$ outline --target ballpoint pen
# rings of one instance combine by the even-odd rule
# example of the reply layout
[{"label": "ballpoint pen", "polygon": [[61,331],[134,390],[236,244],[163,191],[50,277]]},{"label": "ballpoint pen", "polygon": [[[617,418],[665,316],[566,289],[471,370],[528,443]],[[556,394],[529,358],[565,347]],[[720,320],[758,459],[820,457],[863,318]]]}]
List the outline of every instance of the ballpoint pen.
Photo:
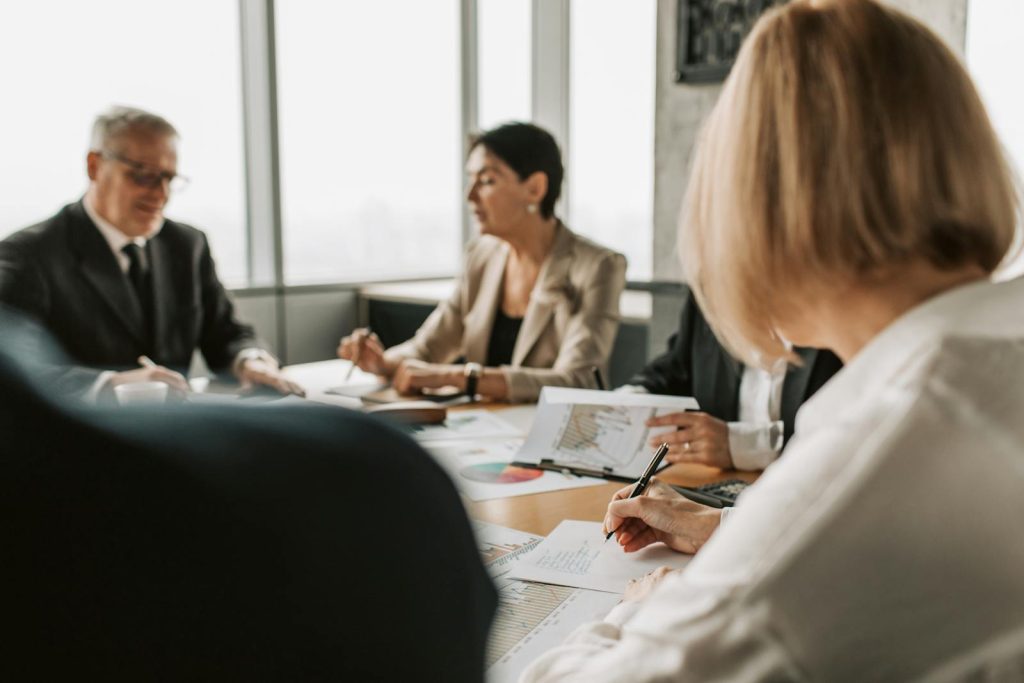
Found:
[{"label": "ballpoint pen", "polygon": [[[627,499],[631,499],[642,495],[649,485],[652,478],[658,467],[669,449],[667,443],[662,443],[657,449],[647,467],[641,476],[637,481],[633,489]],[[618,529],[618,527],[607,533],[605,540],[606,542]]]},{"label": "ballpoint pen", "polygon": [[[351,361],[351,365],[345,377],[345,383],[349,382],[354,371],[358,364],[362,343],[357,345],[357,346]],[[365,328],[366,333],[365,338],[368,339],[373,335],[372,329],[369,327]]]}]

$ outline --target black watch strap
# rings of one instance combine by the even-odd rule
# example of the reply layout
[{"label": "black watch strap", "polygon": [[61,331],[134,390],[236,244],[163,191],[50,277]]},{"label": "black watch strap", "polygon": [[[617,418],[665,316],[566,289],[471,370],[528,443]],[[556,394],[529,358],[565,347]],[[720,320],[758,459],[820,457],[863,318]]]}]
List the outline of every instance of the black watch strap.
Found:
[{"label": "black watch strap", "polygon": [[465,394],[472,398],[476,398],[479,380],[483,367],[478,363],[466,363],[464,372],[466,380],[465,385]]}]

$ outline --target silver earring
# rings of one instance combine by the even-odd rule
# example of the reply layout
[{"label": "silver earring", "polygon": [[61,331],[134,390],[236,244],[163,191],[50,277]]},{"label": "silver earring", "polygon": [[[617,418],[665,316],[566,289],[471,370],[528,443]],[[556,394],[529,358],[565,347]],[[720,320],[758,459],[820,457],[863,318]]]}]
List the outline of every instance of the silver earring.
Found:
[{"label": "silver earring", "polygon": [[537,211],[537,206],[538,205],[530,203],[532,204],[528,204],[526,208],[528,213],[536,213]]}]

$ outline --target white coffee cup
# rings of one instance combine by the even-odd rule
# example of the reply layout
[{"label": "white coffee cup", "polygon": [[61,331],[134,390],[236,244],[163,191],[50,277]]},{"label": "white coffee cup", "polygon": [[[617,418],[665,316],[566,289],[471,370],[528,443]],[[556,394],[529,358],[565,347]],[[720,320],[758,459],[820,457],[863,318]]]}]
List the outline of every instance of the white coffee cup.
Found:
[{"label": "white coffee cup", "polygon": [[166,401],[169,387],[166,383],[155,381],[147,381],[121,384],[114,387],[114,392],[118,402],[121,406],[130,405],[153,405],[162,404]]},{"label": "white coffee cup", "polygon": [[209,387],[210,379],[209,377],[197,376],[189,379],[188,381],[191,391],[197,393],[205,393]]}]

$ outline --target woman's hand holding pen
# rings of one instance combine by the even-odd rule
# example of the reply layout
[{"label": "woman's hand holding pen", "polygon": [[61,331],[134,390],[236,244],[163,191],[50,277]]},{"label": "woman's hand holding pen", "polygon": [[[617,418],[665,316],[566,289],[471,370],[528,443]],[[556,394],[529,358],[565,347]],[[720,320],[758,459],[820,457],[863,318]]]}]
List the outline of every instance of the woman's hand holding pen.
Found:
[{"label": "woman's hand holding pen", "polygon": [[652,417],[645,424],[649,427],[675,426],[677,431],[653,435],[649,441],[652,448],[663,442],[670,446],[665,459],[670,463],[695,463],[725,469],[732,469],[733,465],[729,443],[729,432],[727,423],[703,412],[679,412]]},{"label": "woman's hand holding pen", "polygon": [[616,529],[616,539],[626,552],[633,552],[660,541],[679,552],[690,554],[696,553],[707,541],[718,527],[721,514],[720,510],[689,501],[666,484],[654,480],[643,495],[633,498],[628,498],[634,486],[626,486],[615,493],[606,513],[603,525],[604,530]]},{"label": "woman's hand holding pen", "polygon": [[337,349],[337,354],[340,358],[352,361],[354,365],[367,372],[390,377],[396,369],[388,364],[384,357],[384,348],[378,336],[366,328],[359,328],[341,340]]}]

